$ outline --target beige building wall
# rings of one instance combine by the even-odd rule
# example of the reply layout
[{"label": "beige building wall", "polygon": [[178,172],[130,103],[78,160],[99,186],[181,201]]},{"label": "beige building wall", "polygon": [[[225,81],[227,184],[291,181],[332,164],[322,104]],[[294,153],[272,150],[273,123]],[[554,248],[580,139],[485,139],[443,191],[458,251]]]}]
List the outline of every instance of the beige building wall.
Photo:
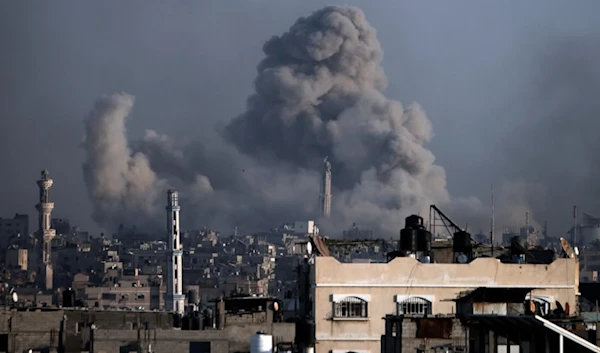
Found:
[{"label": "beige building wall", "polygon": [[[518,264],[504,264],[493,258],[478,258],[468,264],[423,264],[412,258],[397,258],[388,263],[341,263],[332,257],[316,257],[313,269],[313,288],[316,340],[315,352],[319,353],[355,351],[363,353],[380,351],[380,339],[385,330],[383,316],[398,313],[398,303],[408,299],[415,303],[429,301],[431,306],[431,314],[451,314],[456,311],[454,299],[462,292],[472,290],[481,287],[509,287],[536,288],[531,292],[532,299],[546,301],[553,310],[555,301],[559,301],[564,307],[568,302],[572,311],[576,308],[579,278],[579,267],[576,259],[558,259],[548,265]],[[338,317],[347,315],[335,303],[345,300],[356,303],[362,300],[367,302],[367,317]],[[352,310],[360,310],[360,304],[349,304],[354,306]]]}]

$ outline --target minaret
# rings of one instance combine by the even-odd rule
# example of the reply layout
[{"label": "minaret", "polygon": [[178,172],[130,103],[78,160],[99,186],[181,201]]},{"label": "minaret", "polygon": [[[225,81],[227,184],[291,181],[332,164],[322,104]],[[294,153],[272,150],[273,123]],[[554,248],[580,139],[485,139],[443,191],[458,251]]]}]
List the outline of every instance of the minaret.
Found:
[{"label": "minaret", "polygon": [[[54,229],[51,229],[51,213],[54,207],[54,203],[50,202],[49,189],[53,185],[53,181],[49,176],[49,172],[45,170],[41,172],[41,179],[37,181],[40,193],[39,198],[39,203],[35,206],[39,214],[38,231],[38,251],[41,246],[41,263],[39,267],[40,282],[43,281],[45,289],[49,290],[53,289],[53,273],[51,257],[51,253],[52,247],[51,242],[56,233]],[[40,252],[38,252],[39,257]]]},{"label": "minaret", "polygon": [[320,209],[322,217],[329,217],[331,212],[331,179],[332,181],[331,165],[327,157],[323,160],[324,166],[324,170],[321,188],[320,203]]},{"label": "minaret", "polygon": [[182,293],[182,251],[180,243],[179,215],[180,207],[178,203],[178,192],[171,190],[168,191],[167,220],[168,242],[170,250],[168,255],[167,276],[167,289],[165,302],[167,310],[183,314],[184,310],[185,297]]}]

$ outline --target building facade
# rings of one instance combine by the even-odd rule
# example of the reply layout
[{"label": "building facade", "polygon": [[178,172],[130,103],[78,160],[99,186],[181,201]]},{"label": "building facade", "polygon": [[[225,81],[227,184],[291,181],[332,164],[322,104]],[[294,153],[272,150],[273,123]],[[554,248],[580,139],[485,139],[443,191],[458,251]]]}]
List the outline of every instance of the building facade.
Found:
[{"label": "building facade", "polygon": [[483,287],[532,288],[528,298],[539,302],[547,310],[554,309],[556,300],[565,306],[568,302],[571,308],[576,308],[579,279],[577,259],[558,259],[549,265],[525,264],[507,264],[493,258],[478,258],[467,264],[449,264],[421,263],[410,257],[398,257],[387,263],[341,263],[332,257],[316,257],[311,268],[311,293],[313,305],[312,312],[315,319],[315,352],[379,352],[381,337],[385,332],[385,323],[383,319],[387,315],[414,315],[429,316],[455,314],[455,300],[461,293]]}]

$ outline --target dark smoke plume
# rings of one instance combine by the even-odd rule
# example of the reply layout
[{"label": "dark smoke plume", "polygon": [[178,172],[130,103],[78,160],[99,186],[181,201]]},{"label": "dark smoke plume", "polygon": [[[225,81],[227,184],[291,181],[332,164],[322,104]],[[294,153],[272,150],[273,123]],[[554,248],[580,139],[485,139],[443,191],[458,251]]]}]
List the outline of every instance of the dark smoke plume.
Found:
[{"label": "dark smoke plume", "polygon": [[414,103],[405,108],[401,103],[387,99],[381,92],[388,84],[381,65],[383,53],[375,31],[367,22],[361,10],[350,7],[327,7],[305,18],[300,18],[283,36],[275,36],[264,45],[265,58],[258,66],[258,76],[255,82],[256,93],[249,98],[247,111],[232,121],[226,128],[224,134],[240,151],[257,159],[270,158],[306,169],[320,168],[319,160],[328,155],[332,163],[334,192],[332,211],[334,224],[339,226],[348,225],[355,221],[381,230],[387,233],[396,233],[406,214],[423,211],[432,202],[448,202],[444,169],[434,164],[435,156],[423,146],[433,137],[431,123],[420,106]]},{"label": "dark smoke plume", "polygon": [[254,93],[248,100],[246,111],[221,129],[222,144],[203,145],[197,141],[182,141],[149,131],[141,141],[126,142],[124,121],[133,104],[132,96],[121,94],[101,98],[86,123],[86,150],[88,159],[84,167],[86,180],[95,209],[94,218],[104,226],[112,226],[126,219],[144,222],[163,212],[165,191],[169,186],[179,189],[187,204],[186,213],[191,216],[185,227],[213,226],[225,230],[237,225],[251,229],[273,227],[282,222],[317,217],[321,161],[327,155],[331,161],[333,173],[332,218],[319,220],[322,230],[334,236],[353,223],[375,230],[379,236],[396,236],[407,215],[414,213],[426,214],[431,203],[450,207],[454,212],[489,220],[480,201],[472,198],[455,200],[451,207],[444,169],[436,164],[434,155],[424,146],[433,136],[431,121],[416,102],[405,106],[382,95],[387,83],[381,64],[383,53],[374,31],[359,8],[327,7],[299,20],[284,35],[272,37],[264,46],[265,59],[259,64]]}]

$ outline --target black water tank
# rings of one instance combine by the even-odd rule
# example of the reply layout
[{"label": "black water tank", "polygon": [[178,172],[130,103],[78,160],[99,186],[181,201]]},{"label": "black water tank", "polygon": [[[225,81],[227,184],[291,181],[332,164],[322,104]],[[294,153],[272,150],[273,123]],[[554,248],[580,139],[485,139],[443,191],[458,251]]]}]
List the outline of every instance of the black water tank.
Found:
[{"label": "black water tank", "polygon": [[430,232],[424,229],[420,231],[421,235],[419,238],[419,247],[420,251],[428,253],[431,251],[432,235]]},{"label": "black water tank", "polygon": [[63,307],[74,307],[75,305],[75,292],[70,288],[63,292]]},{"label": "black water tank", "polygon": [[405,228],[420,229],[424,228],[423,223],[423,218],[417,215],[411,215],[405,219]]},{"label": "black water tank", "polygon": [[191,330],[200,330],[201,325],[201,321],[200,317],[194,316],[191,321]]},{"label": "black water tank", "polygon": [[181,315],[176,313],[174,314],[173,315],[173,327],[176,328],[181,328],[182,323],[181,322]]},{"label": "black water tank", "polygon": [[400,235],[400,251],[405,252],[409,252],[413,253],[418,252],[423,252],[427,253],[431,251],[431,240],[432,238],[431,233],[423,229],[414,229],[406,228],[401,230]]},{"label": "black water tank", "polygon": [[419,232],[417,229],[405,228],[400,231],[400,251],[407,252],[417,252],[418,246],[418,240]]},{"label": "black water tank", "polygon": [[513,255],[520,255],[524,253],[524,252],[528,247],[527,239],[524,237],[519,236],[515,236],[511,238],[511,251]]},{"label": "black water tank", "polygon": [[182,322],[181,329],[184,330],[190,330],[192,325],[192,317],[191,317],[187,315],[182,318]]},{"label": "black water tank", "polygon": [[206,328],[212,328],[213,326],[213,314],[211,309],[207,308],[205,309],[204,309],[202,313],[203,315],[203,327]]},{"label": "black water tank", "polygon": [[471,237],[469,233],[465,231],[461,231],[454,233],[453,242],[453,252],[458,253],[470,253],[472,250]]},{"label": "black water tank", "polygon": [[314,322],[311,320],[304,319],[296,323],[295,328],[295,340],[296,344],[305,345],[311,346],[315,344],[316,327]]},{"label": "black water tank", "polygon": [[194,305],[198,304],[199,300],[198,299],[198,291],[194,290],[189,290],[188,293],[188,304],[194,304]]}]

